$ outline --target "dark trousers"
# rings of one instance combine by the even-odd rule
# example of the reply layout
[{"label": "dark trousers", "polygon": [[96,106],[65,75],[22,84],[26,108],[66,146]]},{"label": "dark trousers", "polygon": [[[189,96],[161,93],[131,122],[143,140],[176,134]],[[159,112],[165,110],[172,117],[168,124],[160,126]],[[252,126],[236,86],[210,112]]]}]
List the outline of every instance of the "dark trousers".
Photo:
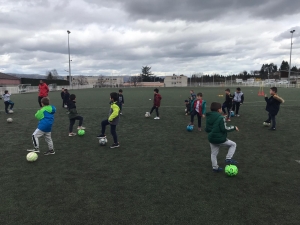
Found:
[{"label": "dark trousers", "polygon": [[75,117],[71,119],[70,118],[69,132],[72,133],[73,131],[73,127],[75,123],[76,120],[79,120],[79,126],[82,126],[83,121],[83,117],[79,116],[77,116]]},{"label": "dark trousers", "polygon": [[239,114],[239,110],[241,103],[239,102],[233,102],[233,106],[232,109],[234,112],[236,108],[236,112],[234,113]]},{"label": "dark trousers", "polygon": [[5,107],[5,112],[8,113],[8,108],[10,105],[10,110],[12,110],[14,105],[15,104],[11,101],[6,101],[5,103],[4,101]]},{"label": "dark trousers", "polygon": [[66,104],[62,98],[62,105],[63,109],[65,104]]},{"label": "dark trousers", "polygon": [[122,107],[123,103],[120,103],[118,104],[120,109],[120,114],[122,111]]},{"label": "dark trousers", "polygon": [[228,113],[227,118],[229,118],[231,117],[231,112],[230,114],[231,110],[231,105],[223,104],[222,106],[222,110],[224,114],[226,114],[226,110],[225,110],[226,108]]},{"label": "dark trousers", "polygon": [[40,106],[41,107],[42,107],[41,100],[43,97],[39,96],[38,97],[38,102]]},{"label": "dark trousers", "polygon": [[108,120],[106,119],[107,120],[103,120],[101,123],[102,128],[101,133],[103,135],[105,135],[106,127],[108,125],[110,125],[111,129],[111,134],[113,137],[114,143],[117,144],[118,142],[118,140],[116,130],[116,125],[114,125],[110,124]]},{"label": "dark trousers", "polygon": [[268,121],[271,122],[272,122],[272,128],[276,128],[276,120],[275,115],[271,115],[269,112],[268,117],[269,115]]},{"label": "dark trousers", "polygon": [[198,123],[198,128],[201,128],[201,118],[202,118],[196,110],[193,110],[191,113],[191,122],[193,125],[195,115],[197,115]]},{"label": "dark trousers", "polygon": [[150,112],[151,115],[155,108],[156,112],[157,117],[159,117],[159,113],[158,108],[160,107],[153,106]]}]

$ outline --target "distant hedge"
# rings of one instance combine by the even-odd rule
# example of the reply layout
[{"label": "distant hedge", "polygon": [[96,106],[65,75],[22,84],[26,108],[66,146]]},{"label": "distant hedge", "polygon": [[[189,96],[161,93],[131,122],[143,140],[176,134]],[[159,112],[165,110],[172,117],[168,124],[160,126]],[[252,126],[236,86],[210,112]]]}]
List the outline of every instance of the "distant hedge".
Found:
[{"label": "distant hedge", "polygon": [[[38,86],[40,82],[41,79],[36,79],[26,78],[21,78],[21,84],[31,84],[31,86]],[[57,84],[58,86],[62,86],[66,85],[65,86],[69,85],[69,81],[65,80],[50,80],[42,79],[46,84]]]}]

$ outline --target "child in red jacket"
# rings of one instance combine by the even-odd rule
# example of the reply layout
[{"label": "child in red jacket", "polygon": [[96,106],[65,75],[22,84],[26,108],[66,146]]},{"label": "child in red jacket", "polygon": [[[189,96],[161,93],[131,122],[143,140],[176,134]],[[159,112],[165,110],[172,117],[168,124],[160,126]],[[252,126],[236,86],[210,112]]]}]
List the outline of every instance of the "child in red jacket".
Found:
[{"label": "child in red jacket", "polygon": [[159,91],[156,87],[156,89],[154,89],[154,104],[150,112],[150,116],[155,108],[156,112],[156,116],[157,115],[154,119],[160,119],[159,114],[158,108],[160,107],[160,103],[162,98],[160,94],[159,95]]}]

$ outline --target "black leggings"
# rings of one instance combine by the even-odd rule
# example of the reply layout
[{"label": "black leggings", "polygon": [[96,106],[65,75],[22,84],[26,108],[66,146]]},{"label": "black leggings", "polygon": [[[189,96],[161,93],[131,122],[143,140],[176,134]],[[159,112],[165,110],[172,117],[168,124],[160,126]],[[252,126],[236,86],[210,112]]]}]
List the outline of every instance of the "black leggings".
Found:
[{"label": "black leggings", "polygon": [[158,108],[160,107],[153,106],[150,112],[151,115],[155,108],[156,112],[157,117],[159,117],[159,113]]},{"label": "black leggings", "polygon": [[76,120],[79,120],[79,126],[82,126],[83,121],[83,117],[79,116],[75,116],[77,117],[70,119],[69,132],[72,133],[73,131],[73,127],[75,123]]},{"label": "black leggings", "polygon": [[276,120],[275,115],[273,115],[269,113],[268,118],[269,123],[273,122],[272,123],[272,128],[276,128]]},{"label": "black leggings", "polygon": [[114,143],[117,144],[118,142],[118,140],[116,130],[116,125],[114,125],[110,124],[108,120],[106,119],[107,120],[103,120],[101,123],[102,131],[101,129],[101,134],[104,135],[105,135],[106,127],[108,125],[110,125],[111,129],[111,134],[113,137]]},{"label": "black leggings", "polygon": [[40,106],[41,107],[42,107],[41,100],[43,97],[39,96],[38,97],[38,102]]}]

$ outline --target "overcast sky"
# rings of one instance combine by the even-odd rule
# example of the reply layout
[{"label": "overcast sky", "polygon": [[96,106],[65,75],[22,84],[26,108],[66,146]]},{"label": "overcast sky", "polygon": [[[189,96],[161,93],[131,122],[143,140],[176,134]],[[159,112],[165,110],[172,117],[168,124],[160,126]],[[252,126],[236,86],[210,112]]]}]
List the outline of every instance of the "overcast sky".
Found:
[{"label": "overcast sky", "polygon": [[151,66],[154,73],[158,75],[202,73],[221,73],[225,74],[238,73],[244,70],[259,70],[262,64],[273,62],[279,66],[282,60],[289,60],[291,29],[295,29],[293,50],[292,65],[300,66],[300,0],[146,0],[0,0],[0,72],[45,74],[46,70],[56,69],[60,75],[67,75],[68,65],[67,30],[71,30],[70,41],[72,74],[96,75],[103,74],[136,74],[141,72],[141,67],[147,65]]}]

